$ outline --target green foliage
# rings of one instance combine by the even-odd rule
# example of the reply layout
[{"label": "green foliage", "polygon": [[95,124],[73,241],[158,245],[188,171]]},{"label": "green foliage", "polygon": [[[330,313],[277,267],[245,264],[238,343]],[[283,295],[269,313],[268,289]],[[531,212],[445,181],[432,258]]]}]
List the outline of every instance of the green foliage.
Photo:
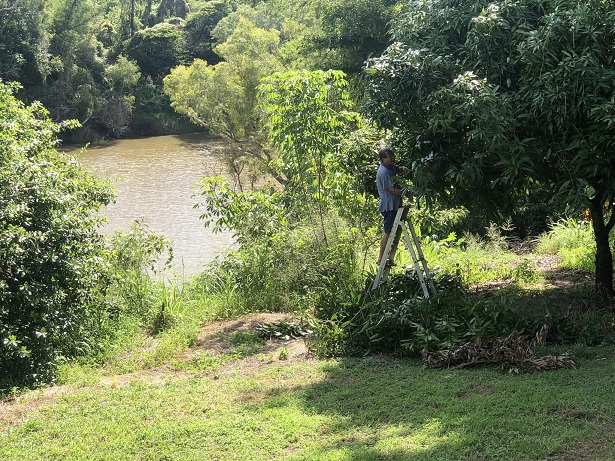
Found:
[{"label": "green foliage", "polygon": [[121,54],[117,59],[116,63],[111,65],[105,69],[104,74],[105,78],[108,82],[110,89],[115,93],[122,95],[128,95],[136,86],[141,76],[138,65]]},{"label": "green foliage", "polygon": [[458,238],[454,232],[443,239],[437,239],[427,238],[423,240],[422,245],[425,256],[432,266],[439,268],[442,272],[459,276],[466,286],[474,286],[492,280],[512,280],[522,283],[537,281],[538,277],[536,269],[530,260],[515,254],[509,251],[507,240],[498,234],[489,238],[483,238],[468,233],[462,238]]},{"label": "green foliage", "polygon": [[136,88],[141,75],[139,68],[135,62],[129,60],[121,54],[116,63],[109,66],[105,69],[103,75],[109,88],[105,103],[98,121],[105,127],[106,133],[106,137],[113,138],[119,137],[129,130],[129,126],[135,103],[135,97],[133,93]]},{"label": "green foliage", "polygon": [[361,122],[357,113],[351,111],[352,104],[346,91],[347,83],[342,72],[336,71],[305,71],[274,74],[265,80],[260,89],[269,141],[279,154],[276,165],[277,170],[286,178],[285,194],[307,207],[314,203],[322,210],[331,205],[331,198],[338,205],[338,209],[343,209],[345,201],[350,202],[357,197],[350,191],[351,177],[342,169],[341,158],[338,147]]},{"label": "green foliage", "polygon": [[279,44],[279,35],[277,31],[259,29],[243,18],[227,40],[214,49],[225,60],[211,67],[207,62],[197,59],[189,66],[180,66],[175,69],[164,80],[164,89],[171,99],[171,105],[177,112],[189,116],[191,120],[230,140],[241,141],[255,135],[260,129],[256,104],[256,90],[262,78],[281,68],[277,55],[277,48]]},{"label": "green foliage", "polygon": [[214,0],[206,3],[199,11],[188,16],[184,28],[184,32],[186,36],[186,44],[188,52],[194,59],[201,59],[211,64],[217,64],[220,59],[213,49],[213,40],[211,35],[212,31],[220,21],[231,12],[230,3],[226,0]]},{"label": "green foliage", "polygon": [[[108,272],[110,280],[110,285],[107,291],[107,301],[116,315],[129,315],[142,321],[144,325],[148,325],[156,314],[156,307],[154,303],[159,299],[155,290],[155,283],[151,276],[159,275],[168,267],[172,260],[172,249],[168,241],[163,237],[151,232],[143,222],[135,220],[129,232],[117,233],[110,237],[108,258],[110,267]],[[163,298],[163,310],[170,303]]]},{"label": "green foliage", "polygon": [[160,81],[175,67],[184,63],[186,52],[186,46],[184,37],[179,27],[168,23],[161,23],[153,27],[139,31],[133,35],[125,50],[126,56],[137,63],[142,73],[149,76],[155,81]]},{"label": "green foliage", "polygon": [[275,238],[276,234],[288,227],[289,223],[282,196],[274,189],[262,189],[258,191],[238,192],[234,191],[222,176],[207,178],[198,180],[202,202],[198,202],[195,207],[203,209],[203,213],[200,217],[206,227],[213,226],[214,233],[226,228],[234,231],[234,237],[241,246],[246,246],[257,242]]},{"label": "green foliage", "polygon": [[[201,217],[207,225],[230,229],[234,232],[239,248],[233,252],[217,267],[228,276],[222,277],[222,286],[240,292],[248,310],[263,309],[316,308],[333,300],[356,278],[360,268],[359,253],[371,244],[358,227],[349,225],[351,212],[360,208],[354,201],[366,204],[366,200],[352,190],[353,178],[344,168],[338,145],[358,123],[358,116],[346,110],[350,104],[344,91],[345,83],[340,72],[305,72],[301,73],[273,74],[260,89],[272,146],[279,154],[272,169],[281,177],[284,188],[265,187],[258,191],[234,191],[218,177],[201,181],[201,194],[204,200],[197,205],[205,210]],[[357,222],[361,216],[352,216]]]},{"label": "green foliage", "polygon": [[492,2],[487,8],[482,1],[417,0],[412,3],[395,25],[395,41],[382,56],[371,61],[367,71],[370,82],[370,94],[367,101],[368,111],[380,127],[392,129],[399,148],[411,156],[415,183],[425,192],[449,203],[462,203],[505,216],[533,190],[540,189],[548,196],[561,195],[560,203],[577,212],[591,206],[597,250],[596,283],[598,288],[612,294],[612,258],[607,237],[615,223],[610,208],[602,205],[612,202],[615,191],[612,186],[615,173],[611,159],[615,136],[612,112],[615,71],[612,65],[612,44],[615,40],[612,24],[615,17],[615,3],[598,0],[579,2],[575,0],[530,0]]},{"label": "green foliage", "polygon": [[81,170],[76,160],[55,151],[56,137],[59,130],[69,124],[56,125],[49,120],[47,111],[38,103],[27,107],[12,96],[15,86],[0,83],[0,348],[0,366],[3,388],[7,383],[36,384],[52,379],[57,365],[63,358],[82,354],[89,346],[93,326],[89,322],[97,317],[105,268],[103,239],[96,231],[101,220],[94,213],[111,200],[110,189]]},{"label": "green foliage", "polygon": [[[325,240],[322,230],[315,228],[311,220],[295,222],[291,226],[280,228],[269,236],[262,234],[255,240],[242,238],[242,246],[228,254],[212,268],[209,275],[203,273],[202,280],[215,291],[237,293],[233,298],[238,304],[235,310],[248,312],[263,311],[302,311],[320,308],[324,305],[335,306],[335,302],[356,278],[361,262],[355,243],[357,237],[354,232],[333,232],[334,225],[339,231],[345,227],[344,222],[335,217],[328,217],[326,221],[328,238]],[[213,284],[207,280],[212,276],[222,283]]]},{"label": "green foliage", "polygon": [[29,8],[23,8],[7,9],[0,12],[0,42],[2,46],[0,50],[0,79],[7,81],[19,81],[25,86],[30,86],[41,83],[46,74],[46,66],[44,53],[38,45],[42,37],[40,14],[40,3],[33,1]]},{"label": "green foliage", "polygon": [[594,258],[595,250],[595,242],[593,236],[591,224],[586,221],[578,221],[575,219],[567,218],[551,224],[551,229],[540,236],[538,242],[536,250],[539,254],[552,254],[560,256],[560,267],[570,269],[577,269],[592,273],[595,269],[595,262]]},{"label": "green foliage", "polygon": [[312,29],[312,34],[307,36],[308,47],[314,52],[319,68],[326,69],[338,69],[350,74],[358,74],[362,69],[367,58],[381,54],[390,43],[389,30],[389,23],[393,17],[393,6],[398,2],[394,0],[335,0],[321,3],[319,9],[321,26],[317,29]]},{"label": "green foliage", "polygon": [[370,293],[363,297],[355,297],[354,301],[347,303],[334,314],[317,315],[311,322],[316,336],[309,345],[318,356],[327,356],[341,353],[390,352],[394,351],[404,354],[417,355],[424,350],[441,350],[473,340],[478,337],[491,337],[509,333],[514,330],[522,330],[528,326],[528,320],[523,318],[507,298],[489,300],[467,295],[461,286],[459,279],[444,275],[436,277],[438,295],[425,299],[419,296],[421,290],[417,279],[411,274],[394,274],[380,293]]},{"label": "green foliage", "polygon": [[300,338],[311,334],[312,332],[305,324],[289,321],[281,321],[274,323],[267,323],[256,326],[256,330],[261,337],[267,340],[276,339],[287,340]]},{"label": "green foliage", "polygon": [[549,340],[554,343],[563,344],[575,344],[578,346],[595,346],[615,343],[615,315],[609,311],[594,309],[582,309],[575,307],[564,315],[556,316],[549,318]]}]

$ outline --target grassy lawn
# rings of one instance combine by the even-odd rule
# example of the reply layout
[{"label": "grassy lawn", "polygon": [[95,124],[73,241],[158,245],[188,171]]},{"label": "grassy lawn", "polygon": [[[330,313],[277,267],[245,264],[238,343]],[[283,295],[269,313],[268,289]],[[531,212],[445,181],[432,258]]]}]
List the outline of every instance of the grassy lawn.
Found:
[{"label": "grassy lawn", "polygon": [[615,386],[615,347],[574,348],[581,368],[520,375],[504,374],[493,369],[433,370],[424,368],[416,361],[382,356],[318,361],[306,355],[301,340],[278,342],[259,340],[247,330],[233,332],[227,322],[203,335],[192,350],[165,365],[126,375],[98,376],[45,391],[34,391],[0,405],[0,460],[464,460],[615,460],[615,402],[612,397]]}]

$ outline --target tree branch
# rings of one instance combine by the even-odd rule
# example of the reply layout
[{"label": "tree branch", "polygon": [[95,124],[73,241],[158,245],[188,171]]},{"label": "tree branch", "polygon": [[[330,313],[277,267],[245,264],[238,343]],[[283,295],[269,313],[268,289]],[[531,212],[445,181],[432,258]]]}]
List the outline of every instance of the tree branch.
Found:
[{"label": "tree branch", "polygon": [[0,8],[0,13],[1,13],[18,9],[23,7],[23,0],[16,0],[14,4],[7,7]]}]

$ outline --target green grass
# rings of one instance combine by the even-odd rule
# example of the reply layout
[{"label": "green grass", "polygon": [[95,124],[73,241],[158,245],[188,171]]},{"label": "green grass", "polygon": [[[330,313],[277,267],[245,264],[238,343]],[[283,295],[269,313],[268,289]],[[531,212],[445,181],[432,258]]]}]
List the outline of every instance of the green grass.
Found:
[{"label": "green grass", "polygon": [[[581,365],[578,370],[561,370],[525,375],[504,374],[491,369],[449,370],[427,370],[416,361],[379,356],[318,361],[293,359],[287,346],[276,350],[253,331],[219,332],[217,338],[228,346],[220,353],[197,349],[196,341],[200,325],[216,319],[233,318],[243,313],[227,306],[239,306],[240,293],[222,290],[216,296],[187,287],[170,286],[159,296],[164,307],[153,330],[137,336],[135,328],[126,328],[127,334],[95,362],[66,364],[60,372],[61,391],[46,395],[42,390],[19,394],[13,403],[0,404],[0,460],[344,460],[451,460],[615,460],[615,401],[611,398],[615,383],[615,345],[570,346]],[[469,286],[495,279],[516,281],[499,292],[533,313],[592,301],[582,282],[566,290],[549,288],[550,275],[537,274],[528,256],[518,256],[482,241],[448,242],[425,246],[427,261],[441,265],[449,272],[458,270]],[[576,323],[587,328],[598,322],[580,317]],[[20,408],[11,421],[4,416],[16,405]],[[552,252],[563,246],[551,238]],[[409,258],[401,250],[399,257],[403,264]],[[196,348],[181,359],[179,355],[191,347]],[[590,330],[586,336],[591,339],[598,336]],[[133,377],[118,376],[134,372]],[[561,352],[552,348],[545,353]]]},{"label": "green grass", "polygon": [[564,370],[526,375],[510,375],[491,370],[427,370],[413,361],[377,357],[323,361],[276,361],[248,372],[216,375],[200,374],[180,379],[171,375],[160,383],[138,378],[126,386],[96,385],[67,392],[35,406],[21,423],[2,428],[0,435],[0,460],[205,460],[525,460],[546,459],[554,453],[574,453],[590,443],[598,453],[596,459],[615,459],[612,429],[615,413],[612,391],[615,385],[615,349],[603,347],[586,350],[580,370]]}]

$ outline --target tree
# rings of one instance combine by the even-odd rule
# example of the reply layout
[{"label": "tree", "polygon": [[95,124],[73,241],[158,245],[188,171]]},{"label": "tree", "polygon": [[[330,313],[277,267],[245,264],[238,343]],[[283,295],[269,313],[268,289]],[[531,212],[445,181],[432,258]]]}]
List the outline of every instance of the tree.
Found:
[{"label": "tree", "polygon": [[104,108],[100,120],[101,124],[105,127],[107,136],[112,137],[119,137],[128,130],[131,117],[135,104],[135,98],[133,92],[137,85],[141,75],[137,64],[120,55],[116,63],[106,68],[104,75],[109,87]]},{"label": "tree", "polygon": [[104,104],[100,86],[104,69],[104,62],[99,53],[99,43],[95,37],[95,29],[100,18],[99,5],[89,0],[61,0],[54,4],[50,12],[49,39],[50,68],[45,87],[41,93],[35,96],[52,110],[52,118],[56,121],[71,119],[77,119],[84,125],[99,109]]},{"label": "tree", "polygon": [[287,178],[285,193],[304,206],[315,204],[322,209],[329,207],[332,199],[343,200],[349,198],[349,177],[341,167],[342,158],[339,154],[340,144],[361,124],[359,115],[351,110],[352,107],[343,71],[291,71],[283,73],[276,73],[265,79],[260,89],[262,104],[269,140],[279,154],[276,165],[280,173]]},{"label": "tree", "polygon": [[459,0],[417,0],[410,3],[395,27],[395,41],[382,56],[371,61],[367,70],[370,86],[367,110],[380,127],[392,130],[396,143],[413,167],[414,182],[426,193],[451,202],[503,210],[515,204],[515,199],[536,187],[561,197],[571,211],[589,207],[596,241],[596,289],[603,294],[614,295],[609,234],[615,224],[614,201],[615,165],[612,152],[615,145],[615,65],[613,57],[615,42],[615,3],[602,0],[527,0],[505,1]]},{"label": "tree", "polygon": [[213,43],[211,32],[221,20],[231,12],[231,8],[228,0],[213,0],[205,4],[201,10],[189,16],[184,27],[184,32],[186,36],[187,48],[190,55],[194,58],[202,59],[213,65],[218,63],[220,60],[218,56],[213,50]]},{"label": "tree", "polygon": [[354,204],[358,199],[352,187],[355,183],[349,171],[342,167],[344,160],[340,152],[340,145],[362,124],[359,114],[352,111],[352,105],[343,71],[294,71],[274,74],[264,80],[260,92],[269,141],[278,153],[274,167],[286,178],[284,193],[290,203],[294,203],[302,209],[302,214],[307,215],[315,209],[320,220],[323,236],[326,236],[325,216],[331,209],[338,209],[343,216],[345,210],[356,209]]},{"label": "tree", "polygon": [[49,120],[47,112],[38,102],[27,107],[13,96],[16,86],[0,83],[0,386],[43,383],[53,379],[55,368],[63,357],[72,357],[91,346],[92,333],[99,326],[100,318],[96,321],[103,302],[99,296],[104,288],[104,242],[97,230],[101,220],[95,213],[112,198],[109,188],[81,170],[76,160],[55,150],[57,132],[71,124],[56,125]]},{"label": "tree", "polygon": [[232,143],[233,149],[227,160],[237,179],[246,162],[257,161],[265,167],[271,159],[262,148],[260,117],[257,102],[257,88],[262,78],[282,68],[278,58],[279,34],[275,29],[267,31],[256,27],[243,18],[231,36],[223,43],[217,46],[214,50],[225,60],[213,66],[202,60],[196,59],[191,66],[180,66],[175,69],[164,80],[164,92],[170,96],[172,106],[178,113],[188,115],[193,122],[206,127],[217,135],[222,136]]},{"label": "tree", "polygon": [[38,16],[43,6],[34,2],[26,9],[22,2],[15,2],[3,8],[4,2],[0,2],[0,77],[6,81],[17,80],[25,86],[40,84],[46,75],[45,68],[45,54],[39,45],[42,39],[40,20]]},{"label": "tree", "polygon": [[335,0],[322,3],[320,20],[322,28],[311,36],[311,47],[319,56],[317,61],[323,69],[339,69],[348,74],[356,74],[361,71],[367,58],[380,55],[390,43],[389,30],[389,23],[392,17],[393,5],[398,2],[394,0]]},{"label": "tree", "polygon": [[213,66],[202,60],[195,60],[190,67],[179,66],[164,80],[165,92],[171,97],[172,105],[176,111],[187,115],[197,123],[206,126],[217,134],[234,141],[240,141],[246,139],[258,129],[256,106],[256,91],[261,79],[281,68],[275,52],[280,42],[277,31],[267,31],[257,28],[247,20],[243,20],[227,41],[217,46],[215,51],[225,60]]},{"label": "tree", "polygon": [[127,57],[137,63],[141,71],[145,75],[149,75],[155,81],[160,81],[169,73],[171,69],[183,63],[186,55],[185,40],[180,28],[174,25],[167,23],[160,23],[153,27],[136,32],[133,36],[125,50]]},{"label": "tree", "polygon": [[161,0],[156,13],[156,19],[159,23],[167,19],[175,17],[185,19],[190,10],[188,3],[184,0]]}]

